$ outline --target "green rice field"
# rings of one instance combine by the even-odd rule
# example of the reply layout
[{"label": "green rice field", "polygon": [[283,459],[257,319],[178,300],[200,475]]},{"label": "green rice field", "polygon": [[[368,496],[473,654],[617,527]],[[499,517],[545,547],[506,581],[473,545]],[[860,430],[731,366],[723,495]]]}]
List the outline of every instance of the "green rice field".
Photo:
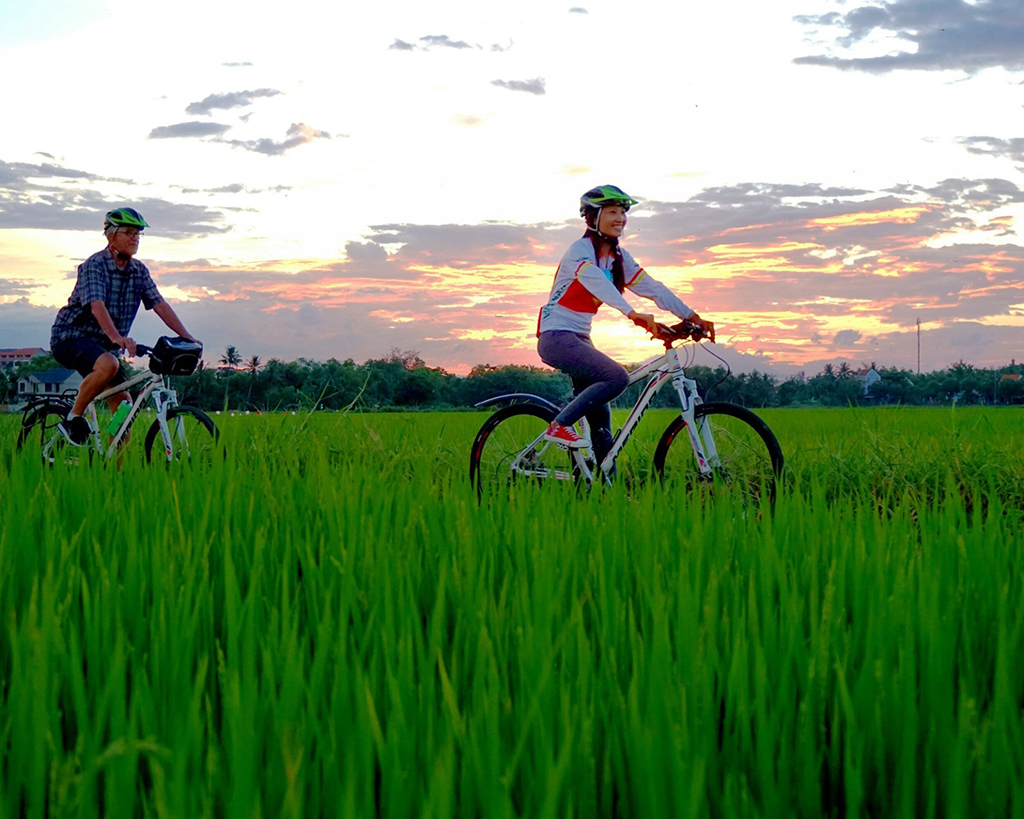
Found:
[{"label": "green rice field", "polygon": [[788,467],[773,511],[719,496],[673,494],[640,479],[671,413],[650,411],[627,449],[616,486],[586,493],[568,486],[523,484],[479,503],[467,480],[469,447],[485,413],[217,415],[228,457],[202,468],[147,466],[137,434],[119,470],[89,463],[51,468],[13,448],[20,416],[0,416],[0,817],[771,817],[1024,817],[1024,410],[949,407],[761,411],[782,444]]}]

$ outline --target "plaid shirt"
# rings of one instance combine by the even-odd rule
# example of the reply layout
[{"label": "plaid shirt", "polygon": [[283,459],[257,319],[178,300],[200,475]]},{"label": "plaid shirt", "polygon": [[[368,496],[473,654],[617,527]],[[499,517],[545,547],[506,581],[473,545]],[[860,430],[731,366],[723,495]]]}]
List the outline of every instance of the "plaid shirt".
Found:
[{"label": "plaid shirt", "polygon": [[91,302],[98,300],[103,302],[120,334],[127,337],[141,302],[149,310],[164,301],[144,264],[134,259],[129,260],[127,268],[123,271],[118,268],[109,247],[92,255],[78,267],[77,282],[66,306],[60,309],[51,331],[50,345],[63,341],[84,337],[94,339],[105,346],[112,347],[112,343],[92,313]]}]

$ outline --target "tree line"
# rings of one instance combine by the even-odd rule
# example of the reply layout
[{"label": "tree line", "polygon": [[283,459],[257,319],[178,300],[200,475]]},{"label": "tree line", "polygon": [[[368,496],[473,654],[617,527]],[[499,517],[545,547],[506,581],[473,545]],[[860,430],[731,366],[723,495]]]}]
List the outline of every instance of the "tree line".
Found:
[{"label": "tree line", "polygon": [[[561,404],[572,396],[571,382],[565,375],[541,367],[479,364],[465,377],[426,365],[416,351],[391,350],[387,355],[358,364],[351,359],[319,361],[303,358],[288,362],[273,358],[265,362],[256,355],[244,360],[235,347],[228,347],[215,366],[202,365],[192,376],[171,378],[182,402],[208,410],[274,411],[308,409],[339,410],[448,409],[467,408],[493,395],[518,392],[534,393]],[[760,372],[730,374],[722,365],[715,368],[699,365],[689,367],[686,374],[696,379],[705,400],[733,402],[750,408],[890,404],[1024,404],[1024,366],[1014,363],[990,370],[959,361],[944,369],[921,374],[896,367],[868,365],[880,378],[865,391],[865,383],[848,364],[826,365],[820,373],[783,378]],[[43,357],[0,371],[0,404],[15,400],[18,376],[59,366],[50,359]],[[615,406],[632,406],[643,386],[637,384],[616,400]],[[673,406],[676,400],[672,389],[662,389],[653,406]]]}]

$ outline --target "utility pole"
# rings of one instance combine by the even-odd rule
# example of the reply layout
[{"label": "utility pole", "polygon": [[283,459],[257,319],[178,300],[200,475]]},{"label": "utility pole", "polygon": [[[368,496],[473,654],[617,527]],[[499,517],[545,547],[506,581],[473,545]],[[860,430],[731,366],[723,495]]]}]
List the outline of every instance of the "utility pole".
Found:
[{"label": "utility pole", "polygon": [[921,339],[920,320],[918,316],[917,321],[917,374],[920,375],[921,369]]}]

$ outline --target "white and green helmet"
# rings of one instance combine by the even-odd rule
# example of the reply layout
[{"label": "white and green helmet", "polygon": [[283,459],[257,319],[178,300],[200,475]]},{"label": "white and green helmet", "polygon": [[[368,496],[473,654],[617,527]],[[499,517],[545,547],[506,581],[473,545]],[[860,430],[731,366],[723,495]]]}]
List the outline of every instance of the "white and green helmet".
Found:
[{"label": "white and green helmet", "polygon": [[104,232],[113,227],[135,227],[141,230],[150,226],[138,211],[129,207],[122,207],[106,213],[104,223]]},{"label": "white and green helmet", "polygon": [[639,203],[615,185],[602,185],[589,190],[580,197],[580,214],[586,221],[589,227],[596,230],[600,211],[607,206],[621,206],[626,210]]}]

